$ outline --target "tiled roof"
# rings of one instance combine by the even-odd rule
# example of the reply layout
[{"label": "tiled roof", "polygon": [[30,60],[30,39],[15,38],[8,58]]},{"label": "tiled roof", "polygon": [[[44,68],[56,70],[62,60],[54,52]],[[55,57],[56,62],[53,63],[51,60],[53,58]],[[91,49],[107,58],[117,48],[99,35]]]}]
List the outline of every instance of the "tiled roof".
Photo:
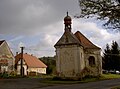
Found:
[{"label": "tiled roof", "polygon": [[78,39],[83,47],[86,48],[90,48],[95,49],[93,48],[97,49],[101,49],[95,45],[82,34],[81,32],[77,31],[75,34],[75,35]]},{"label": "tiled roof", "polygon": [[[47,66],[41,61],[36,57],[28,54],[23,54],[23,59],[26,63],[28,67],[37,68],[46,68]],[[19,55],[15,56],[15,64],[17,64],[17,63],[20,59],[21,58],[21,54],[17,54]]]},{"label": "tiled roof", "polygon": [[1,40],[0,42],[0,46],[4,41],[6,40]]}]

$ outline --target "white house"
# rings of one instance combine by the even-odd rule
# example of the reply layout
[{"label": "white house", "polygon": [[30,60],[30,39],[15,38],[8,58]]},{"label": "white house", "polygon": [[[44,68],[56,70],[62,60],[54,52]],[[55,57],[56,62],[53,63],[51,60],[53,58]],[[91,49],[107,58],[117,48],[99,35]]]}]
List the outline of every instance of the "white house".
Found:
[{"label": "white house", "polygon": [[[26,53],[24,54],[23,55],[23,59],[22,57],[23,65],[22,63],[23,71],[23,75],[30,75],[30,73],[34,73],[33,72],[37,74],[35,75],[40,74],[46,74],[46,70],[47,66],[41,61],[36,57],[32,55]],[[21,65],[21,53],[15,56],[15,64],[16,70],[18,75],[20,75]]]}]

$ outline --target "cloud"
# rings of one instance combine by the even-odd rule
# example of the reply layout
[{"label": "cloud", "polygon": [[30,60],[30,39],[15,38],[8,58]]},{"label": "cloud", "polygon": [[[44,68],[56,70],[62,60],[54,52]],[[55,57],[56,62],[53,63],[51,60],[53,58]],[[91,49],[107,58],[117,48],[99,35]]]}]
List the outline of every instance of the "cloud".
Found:
[{"label": "cloud", "polygon": [[[27,52],[34,55],[38,57],[47,56],[54,56],[55,54],[55,50],[54,46],[57,41],[59,40],[62,35],[64,31],[64,22],[62,21],[58,21],[58,22],[50,24],[43,28],[43,32],[37,37],[33,39],[38,39],[37,43],[35,43],[31,45],[27,45],[25,49],[25,52]],[[72,27],[72,32],[75,33],[76,31],[80,31],[81,32],[90,40],[95,44],[103,49],[105,48],[106,44],[112,42],[112,40],[116,40],[119,44],[120,42],[120,38],[119,40],[120,34],[118,33],[112,33],[111,31],[111,33],[104,29],[98,27],[96,23],[90,22],[85,22],[79,19],[73,19],[72,24],[73,22]]]},{"label": "cloud", "polygon": [[12,42],[15,41],[19,40],[25,37],[23,36],[18,36],[10,40],[8,40]]},{"label": "cloud", "polygon": [[[77,10],[78,6],[76,2],[77,2],[77,0],[73,1],[74,0],[52,0],[54,1],[48,0],[1,0],[0,3],[0,33],[3,34],[10,34],[25,35],[38,34],[38,32],[42,32],[43,30],[42,28],[46,27],[48,25],[56,22],[61,20],[64,13],[68,10],[69,10],[73,13]],[[75,6],[72,6],[73,5]]]},{"label": "cloud", "polygon": [[106,30],[100,27],[98,23],[95,23],[95,21],[91,21],[87,22],[86,20],[80,19],[75,19],[73,18],[75,14],[79,13],[80,11],[78,0],[0,0],[0,39],[6,39],[10,45],[11,48],[14,48],[14,52],[18,51],[19,46],[21,43],[25,45],[25,47],[26,47],[24,51],[39,56],[55,55],[55,51],[54,44],[59,40],[62,35],[64,31],[64,24],[63,20],[66,15],[67,10],[68,11],[73,20],[72,23],[72,32],[74,33],[78,30],[81,32],[89,39],[95,44],[101,47],[102,48],[107,44],[105,43],[109,43],[113,40],[116,40],[119,44],[120,46],[120,34],[118,33],[109,32]]},{"label": "cloud", "polygon": [[56,42],[60,39],[60,37],[63,33],[64,30],[62,25],[64,24],[60,21],[60,22],[55,23],[48,26],[44,28],[44,32],[45,31],[42,35],[40,40],[37,41],[39,42],[34,45],[30,46],[26,48],[27,52],[31,53],[32,51],[33,53],[33,54],[39,57],[43,56],[47,56],[45,55],[50,56],[54,56],[55,54],[55,50],[54,46]]},{"label": "cloud", "polygon": [[74,31],[73,29],[74,32],[78,30],[80,31],[89,39],[95,44],[98,46],[102,47],[101,48],[106,45],[106,44],[111,42],[113,40],[117,41],[120,46],[120,39],[119,41],[120,33],[116,32],[109,32],[105,29],[98,27],[96,23],[92,22],[87,22],[79,20],[81,19],[76,19],[73,21],[74,25],[73,23],[74,27],[73,25],[74,29],[73,27]]},{"label": "cloud", "polygon": [[[18,4],[18,0],[8,0],[6,1],[2,0],[2,3],[0,3],[1,8],[0,11],[2,14],[0,16],[0,30],[1,28],[0,32],[3,34],[25,34],[29,35],[30,33],[30,35],[36,33],[36,31],[40,30],[39,28],[45,25],[45,22],[43,21],[46,21],[46,25],[47,23],[47,19],[48,17],[45,19],[43,17],[46,13],[47,12],[50,10],[46,5],[42,4],[42,2],[38,1],[29,0],[23,1],[25,0],[19,0],[19,2]],[[1,5],[2,4],[4,5]]]}]

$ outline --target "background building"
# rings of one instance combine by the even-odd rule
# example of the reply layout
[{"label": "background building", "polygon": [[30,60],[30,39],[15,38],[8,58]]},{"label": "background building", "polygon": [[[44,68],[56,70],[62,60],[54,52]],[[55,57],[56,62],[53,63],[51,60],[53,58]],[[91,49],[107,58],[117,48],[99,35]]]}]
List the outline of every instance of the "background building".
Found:
[{"label": "background building", "polygon": [[10,73],[13,71],[14,71],[14,63],[15,59],[12,52],[11,51],[6,41],[5,40],[1,40],[3,41],[0,41],[0,71],[1,73],[5,72]]},{"label": "background building", "polygon": [[22,58],[21,57],[21,53],[15,56],[15,64],[16,70],[18,75],[20,75],[21,67],[21,58],[22,60],[23,61],[22,65],[23,71],[23,75],[32,75],[30,74],[35,73],[35,75],[42,74],[46,74],[46,70],[47,66],[41,61],[36,57],[32,55],[26,54],[28,53],[23,54],[23,58]]}]

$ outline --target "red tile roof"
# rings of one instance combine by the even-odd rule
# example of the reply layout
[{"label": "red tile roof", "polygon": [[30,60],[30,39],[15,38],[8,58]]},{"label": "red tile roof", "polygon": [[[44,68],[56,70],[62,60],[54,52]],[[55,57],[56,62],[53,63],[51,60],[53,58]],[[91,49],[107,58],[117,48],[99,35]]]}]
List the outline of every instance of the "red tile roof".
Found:
[{"label": "red tile roof", "polygon": [[[36,57],[28,54],[23,54],[23,59],[26,63],[28,67],[37,68],[47,68],[47,66],[41,61]],[[17,63],[20,59],[21,58],[21,54],[17,54],[19,55],[15,56],[15,64],[17,64]]]},{"label": "red tile roof", "polygon": [[97,49],[101,49],[95,45],[82,34],[81,32],[77,31],[74,35],[77,37],[81,44],[84,48],[90,48],[95,49],[93,48]]}]

